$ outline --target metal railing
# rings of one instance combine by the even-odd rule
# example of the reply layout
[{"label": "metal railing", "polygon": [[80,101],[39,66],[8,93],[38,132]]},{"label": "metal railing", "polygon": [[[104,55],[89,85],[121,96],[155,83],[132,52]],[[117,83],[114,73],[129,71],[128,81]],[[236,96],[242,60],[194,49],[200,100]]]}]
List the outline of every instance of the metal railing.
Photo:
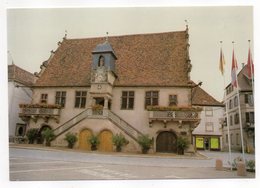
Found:
[{"label": "metal railing", "polygon": [[152,119],[160,119],[169,120],[167,119],[174,120],[183,120],[187,121],[198,120],[199,118],[199,113],[195,111],[149,111],[149,118]]}]

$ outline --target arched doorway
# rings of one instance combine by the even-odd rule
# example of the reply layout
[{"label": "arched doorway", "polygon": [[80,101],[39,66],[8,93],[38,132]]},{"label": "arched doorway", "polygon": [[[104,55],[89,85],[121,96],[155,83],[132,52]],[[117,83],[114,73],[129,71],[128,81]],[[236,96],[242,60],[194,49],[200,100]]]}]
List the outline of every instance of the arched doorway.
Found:
[{"label": "arched doorway", "polygon": [[38,134],[37,135],[36,141],[37,139],[37,144],[43,144],[44,140],[43,135],[42,137],[42,132],[46,130],[47,129],[53,129],[48,125],[42,125],[41,129],[40,127]]},{"label": "arched doorway", "polygon": [[177,151],[177,137],[174,132],[166,131],[159,133],[156,140],[156,151],[159,152],[172,153],[176,153]]},{"label": "arched doorway", "polygon": [[113,136],[112,132],[108,130],[106,130],[102,131],[99,135],[100,145],[99,143],[98,149],[99,151],[112,152],[113,150],[112,136]]},{"label": "arched doorway", "polygon": [[81,131],[79,135],[79,149],[86,150],[91,150],[91,145],[88,140],[89,140],[89,139],[92,135],[92,131],[88,129],[85,129]]}]

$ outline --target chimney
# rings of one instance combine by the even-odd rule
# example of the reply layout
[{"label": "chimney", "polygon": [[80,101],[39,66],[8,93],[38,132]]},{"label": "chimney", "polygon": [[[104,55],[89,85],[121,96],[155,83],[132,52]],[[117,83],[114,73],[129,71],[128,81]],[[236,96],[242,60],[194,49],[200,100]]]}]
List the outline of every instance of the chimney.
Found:
[{"label": "chimney", "polygon": [[242,63],[242,69],[245,65],[245,63]]}]

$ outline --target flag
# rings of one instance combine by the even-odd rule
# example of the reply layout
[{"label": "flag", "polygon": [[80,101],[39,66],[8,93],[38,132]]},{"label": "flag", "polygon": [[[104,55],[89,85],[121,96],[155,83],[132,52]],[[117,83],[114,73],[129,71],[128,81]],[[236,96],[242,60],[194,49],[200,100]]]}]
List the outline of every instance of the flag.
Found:
[{"label": "flag", "polygon": [[222,47],[220,51],[220,56],[219,69],[220,70],[222,75],[224,74],[224,68],[225,62],[224,55],[222,51]]},{"label": "flag", "polygon": [[254,68],[251,52],[249,47],[248,56],[247,66],[248,72],[248,77],[251,78],[252,78],[252,77],[254,73]]},{"label": "flag", "polygon": [[232,61],[231,76],[231,85],[232,83],[233,87],[237,87],[237,77],[236,73],[238,68],[237,63],[236,56],[235,58],[234,49],[233,52],[232,57]]}]

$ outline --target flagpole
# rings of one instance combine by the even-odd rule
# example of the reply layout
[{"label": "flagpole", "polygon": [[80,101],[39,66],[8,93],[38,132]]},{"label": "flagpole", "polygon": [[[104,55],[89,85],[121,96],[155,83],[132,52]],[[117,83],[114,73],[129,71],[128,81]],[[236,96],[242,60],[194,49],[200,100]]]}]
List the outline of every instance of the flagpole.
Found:
[{"label": "flagpole", "polygon": [[253,65],[251,53],[250,46],[250,40],[248,40],[249,44],[249,48],[250,52],[249,50],[250,54],[249,53],[250,57],[250,62],[251,60],[250,67],[251,75],[252,89],[253,101],[254,99],[254,78]]},{"label": "flagpole", "polygon": [[[243,137],[242,122],[241,113],[240,102],[240,98],[238,88],[238,83],[237,72],[237,68],[235,68],[235,73],[237,85],[236,87],[236,91],[238,99],[238,103],[239,117],[240,131],[241,137],[242,151],[243,161],[245,164],[245,160],[244,147],[244,141]],[[235,60],[234,49],[234,41],[232,41],[233,45],[233,53],[234,57],[233,57]]]},{"label": "flagpole", "polygon": [[[227,120],[227,124],[228,140],[228,145],[229,157],[231,172],[232,170],[232,160],[231,149],[230,134],[229,120],[227,103],[226,92],[226,88],[225,90],[226,84],[225,75],[225,71],[223,71],[223,76],[224,92],[224,97],[225,105],[225,109]],[[220,41],[221,47],[221,56],[223,56],[222,51],[222,41]],[[221,58],[220,61],[223,61],[224,58],[223,57],[219,57]],[[219,62],[222,63],[224,62]]]}]

